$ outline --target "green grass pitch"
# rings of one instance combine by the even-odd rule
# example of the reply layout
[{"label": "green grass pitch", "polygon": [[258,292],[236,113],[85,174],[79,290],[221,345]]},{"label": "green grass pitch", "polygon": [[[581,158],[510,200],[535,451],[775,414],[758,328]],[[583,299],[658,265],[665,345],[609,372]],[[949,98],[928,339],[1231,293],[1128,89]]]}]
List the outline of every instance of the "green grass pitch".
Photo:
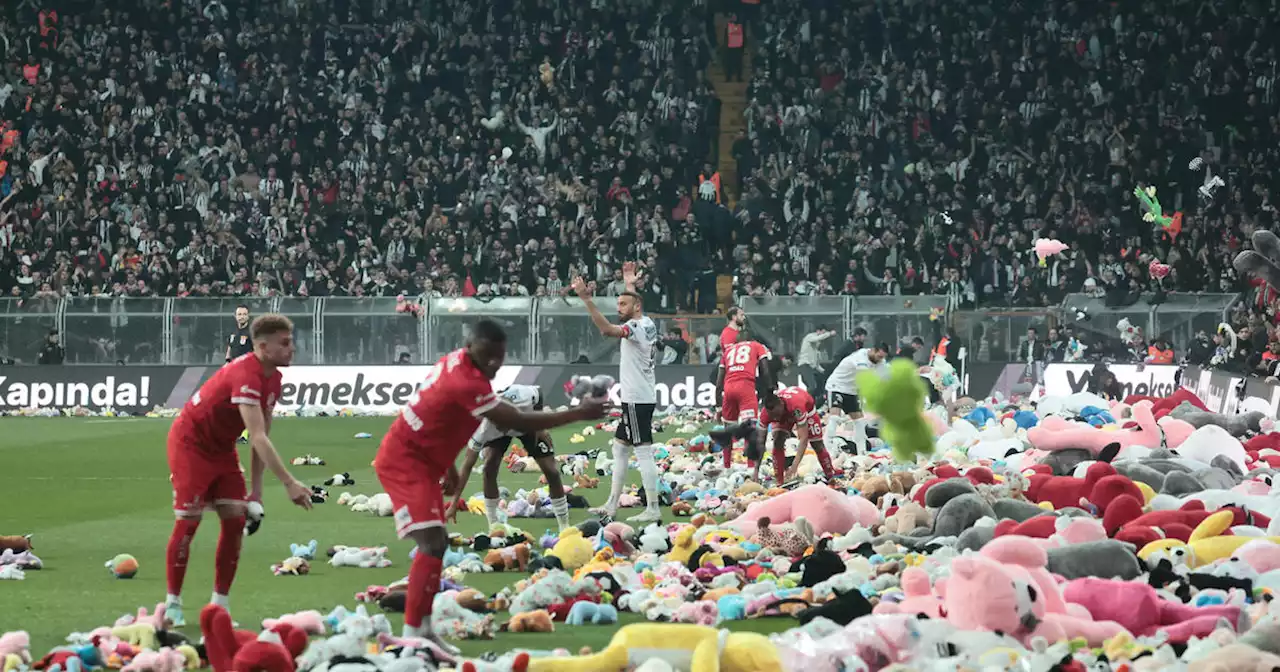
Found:
[{"label": "green grass pitch", "polygon": [[[46,568],[27,572],[26,581],[0,581],[0,632],[19,629],[31,633],[33,655],[38,658],[73,632],[85,632],[144,606],[151,610],[165,595],[164,554],[173,520],[165,445],[170,419],[134,419],[4,418],[0,457],[10,478],[0,523],[0,535],[34,533],[34,549]],[[310,452],[327,460],[326,466],[290,467],[305,483],[319,483],[335,473],[350,472],[357,485],[331,488],[331,500],[307,512],[291,505],[269,473],[264,500],[267,516],[260,533],[246,539],[231,599],[231,612],[242,627],[256,629],[262,619],[309,608],[327,612],[339,604],[355,607],[354,594],[372,584],[389,584],[407,574],[410,543],[396,539],[391,519],[355,513],[335,503],[342,490],[368,494],[382,492],[370,465],[391,418],[277,418],[272,437],[285,461]],[[389,546],[393,567],[381,569],[335,568],[318,558],[306,577],[275,577],[269,567],[289,556],[289,543],[305,543],[314,537],[322,549],[334,545]],[[558,623],[553,634],[499,634],[497,640],[460,642],[466,656],[513,649],[604,648],[618,626],[570,626]],[[217,518],[210,512],[195,539],[184,591],[188,624],[183,632],[198,637],[198,612],[212,591],[213,559],[218,533]],[[490,595],[522,577],[517,572],[468,575],[467,584]],[[134,580],[114,580],[103,564],[120,552],[136,556],[141,570]],[[575,445],[569,442],[573,427],[553,433],[559,453],[607,446],[610,436],[600,432]],[[731,623],[733,629],[774,633],[795,625],[793,619],[763,619]],[[499,482],[513,489],[536,486],[538,473],[512,474],[504,469]],[[463,512],[453,529],[468,535],[483,530],[485,517]],[[552,519],[528,520],[525,529],[536,537],[555,525]],[[607,494],[607,477],[601,489],[581,491],[594,506]],[[467,495],[480,491],[479,473],[470,478]],[[585,510],[572,511],[574,522],[588,517]],[[637,621],[636,615],[623,614],[622,624]],[[372,433],[373,439],[353,439],[358,432]],[[400,615],[389,614],[398,634]]]}]

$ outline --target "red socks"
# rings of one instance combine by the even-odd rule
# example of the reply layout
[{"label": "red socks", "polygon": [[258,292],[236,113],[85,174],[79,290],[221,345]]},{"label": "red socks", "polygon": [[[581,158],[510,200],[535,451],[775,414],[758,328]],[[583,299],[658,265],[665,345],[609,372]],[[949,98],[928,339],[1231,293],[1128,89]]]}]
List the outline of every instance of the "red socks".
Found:
[{"label": "red socks", "polygon": [[815,451],[817,458],[825,476],[829,481],[835,477],[835,471],[828,451],[824,447]]},{"label": "red socks", "polygon": [[420,628],[425,620],[429,622],[435,595],[439,592],[443,564],[442,559],[424,552],[420,549],[412,561],[409,576],[409,584],[407,592],[404,623],[409,627]]},{"label": "red socks", "polygon": [[732,465],[732,441],[727,445],[722,447],[723,462],[724,468],[730,468]]},{"label": "red socks", "polygon": [[166,569],[167,591],[170,595],[180,595],[183,585],[188,562],[190,545],[200,523],[200,519],[177,518],[174,528],[167,546],[166,555]]},{"label": "red socks", "polygon": [[772,449],[773,465],[776,485],[781,486],[784,481],[786,468],[785,446],[777,446]]},{"label": "red socks", "polygon": [[221,520],[221,527],[215,560],[215,573],[214,592],[221,595],[228,595],[236,574],[246,520],[245,516],[239,516],[234,518],[226,518]]}]

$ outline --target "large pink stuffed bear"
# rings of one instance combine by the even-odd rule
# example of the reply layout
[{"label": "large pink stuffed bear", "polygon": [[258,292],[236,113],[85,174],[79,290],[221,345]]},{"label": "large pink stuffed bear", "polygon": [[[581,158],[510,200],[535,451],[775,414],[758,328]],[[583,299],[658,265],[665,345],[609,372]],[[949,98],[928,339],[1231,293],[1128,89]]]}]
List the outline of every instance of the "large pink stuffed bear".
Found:
[{"label": "large pink stuffed bear", "polygon": [[1066,609],[1059,592],[1041,590],[1026,569],[1014,564],[1003,564],[982,554],[960,556],[952,561],[950,578],[942,586],[943,610],[949,623],[963,629],[1000,632],[1013,637],[1028,645],[1034,637],[1044,637],[1049,643],[1078,637],[1085,639],[1090,646],[1098,646],[1108,639],[1125,631],[1120,624],[1110,621],[1097,622],[1071,613],[1055,613],[1048,610],[1049,601],[1053,600],[1062,609]]},{"label": "large pink stuffed bear", "polygon": [[1130,446],[1139,445],[1154,449],[1161,447],[1163,441],[1167,445],[1167,438],[1153,416],[1151,401],[1141,401],[1132,407],[1134,419],[1138,425],[1136,429],[1113,431],[1102,430],[1086,423],[1069,421],[1057,416],[1046,417],[1037,426],[1027,430],[1027,440],[1037,449],[1045,450],[1086,449],[1096,456],[1109,444],[1118,443],[1122,450]]},{"label": "large pink stuffed bear", "polygon": [[1090,611],[1078,605],[1072,605],[1062,595],[1060,586],[1056,578],[1047,569],[1048,558],[1047,551],[1030,538],[1019,536],[1004,536],[993,540],[982,548],[981,554],[1005,566],[1010,571],[1030,582],[1041,592],[1048,613],[1067,615],[1085,619],[1091,619]]},{"label": "large pink stuffed bear", "polygon": [[1087,577],[1068,582],[1063,592],[1065,598],[1071,602],[1086,607],[1094,618],[1117,621],[1133,634],[1139,636],[1155,635],[1158,631],[1166,632],[1169,642],[1184,643],[1194,637],[1205,637],[1214,632],[1220,618],[1226,618],[1233,626],[1237,626],[1241,611],[1239,607],[1226,605],[1197,607],[1161,599],[1154,588],[1144,583]]},{"label": "large pink stuffed bear", "polygon": [[773,525],[792,522],[798,517],[804,517],[812,526],[815,534],[846,534],[855,524],[869,528],[879,523],[881,519],[880,513],[873,503],[860,496],[847,496],[823,485],[809,485],[750,505],[743,515],[724,524],[748,538],[757,531],[759,519],[768,517]]}]

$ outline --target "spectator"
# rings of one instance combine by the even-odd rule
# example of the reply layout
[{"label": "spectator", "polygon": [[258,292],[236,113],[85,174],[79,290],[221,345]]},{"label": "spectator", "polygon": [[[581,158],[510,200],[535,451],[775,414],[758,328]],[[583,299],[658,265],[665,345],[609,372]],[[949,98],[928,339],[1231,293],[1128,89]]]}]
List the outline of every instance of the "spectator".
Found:
[{"label": "spectator", "polygon": [[1026,335],[1019,344],[1017,354],[1017,361],[1026,363],[1045,362],[1046,350],[1045,343],[1040,340],[1038,331],[1035,327],[1027,328]]},{"label": "spectator", "polygon": [[713,148],[720,106],[703,72],[712,54],[705,4],[649,0],[619,6],[549,0],[486,5],[465,0],[441,0],[428,16],[407,0],[360,3],[198,3],[127,0],[109,5],[80,4],[57,17],[56,39],[40,35],[33,3],[6,3],[0,10],[0,40],[6,64],[0,78],[0,166],[0,289],[20,295],[250,297],[281,295],[362,297],[557,294],[564,278],[582,271],[603,290],[623,259],[637,259],[648,268],[655,312],[692,308],[694,272],[703,266],[672,263],[680,253],[700,261],[718,205],[688,202],[688,192]]},{"label": "spectator", "polygon": [[796,362],[801,380],[814,397],[815,402],[821,403],[820,396],[824,396],[823,389],[825,378],[820,364],[824,358],[821,351],[821,347],[825,341],[835,335],[835,331],[824,326],[820,326],[813,332],[803,337],[799,353]]},{"label": "spectator", "polygon": [[[1266,37],[1275,20],[1268,15],[1242,22],[1218,5],[1179,0],[1158,40],[1146,17],[1123,3],[1082,10],[1016,1],[993,14],[964,3],[897,3],[849,9],[829,3],[765,4],[750,47],[754,48],[745,133],[733,145],[743,192],[737,213],[743,232],[735,249],[715,250],[738,265],[739,291],[748,294],[803,294],[832,277],[843,294],[945,293],[953,308],[970,305],[1045,306],[1088,287],[1111,295],[1115,306],[1136,300],[1139,291],[1235,291],[1240,285],[1229,262],[1253,229],[1277,227],[1269,174],[1280,165],[1275,139],[1274,47]],[[1173,241],[1142,219],[1132,192],[1137,184],[1157,186],[1166,210],[1184,212],[1184,230]],[[1040,267],[1030,249],[1038,237],[1062,239],[1071,248]],[[1152,259],[1173,268],[1161,282],[1148,275]],[[1225,184],[1210,189],[1210,172]]]},{"label": "spectator", "polygon": [[54,330],[49,333],[43,346],[39,354],[38,363],[42,365],[60,365],[64,362],[65,356],[65,352],[59,341],[59,334],[57,330]]}]

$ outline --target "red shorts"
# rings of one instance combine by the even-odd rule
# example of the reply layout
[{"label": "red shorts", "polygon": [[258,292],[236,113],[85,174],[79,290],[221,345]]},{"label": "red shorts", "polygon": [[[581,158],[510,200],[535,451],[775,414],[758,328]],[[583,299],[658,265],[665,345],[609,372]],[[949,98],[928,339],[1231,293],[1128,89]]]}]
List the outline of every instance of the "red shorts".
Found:
[{"label": "red shorts", "polygon": [[[807,426],[809,433],[809,442],[818,441],[824,440],[823,428],[823,424],[820,417],[817,413],[812,413],[807,420],[803,421]],[[795,434],[795,425],[788,426],[784,426],[774,423],[769,427],[773,430],[786,431]]]},{"label": "red shorts", "polygon": [[203,451],[189,440],[170,435],[167,448],[174,498],[174,512],[181,514],[198,514],[209,508],[222,504],[246,502],[248,495],[244,473],[236,451],[214,454]]},{"label": "red shorts", "polygon": [[744,420],[756,419],[757,415],[758,400],[755,386],[738,385],[724,387],[721,416],[724,421],[733,422]]},{"label": "red shorts", "polygon": [[407,460],[389,460],[379,459],[375,468],[378,478],[393,504],[393,517],[398,537],[403,539],[412,531],[436,527],[445,527],[442,475],[437,469],[420,462]]}]

